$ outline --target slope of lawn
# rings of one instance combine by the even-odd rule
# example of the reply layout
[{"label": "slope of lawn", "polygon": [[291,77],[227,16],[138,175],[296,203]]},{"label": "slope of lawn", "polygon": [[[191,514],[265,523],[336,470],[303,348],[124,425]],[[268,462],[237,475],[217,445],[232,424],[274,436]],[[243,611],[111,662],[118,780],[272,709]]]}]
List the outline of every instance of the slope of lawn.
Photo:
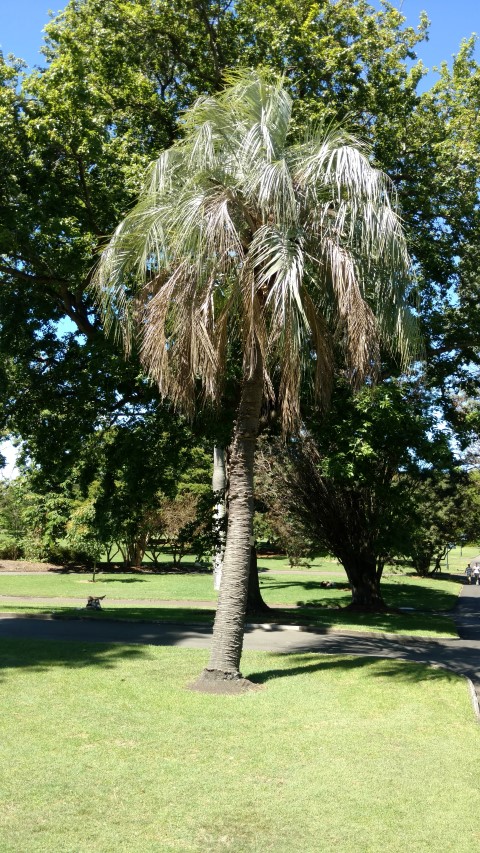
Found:
[{"label": "slope of lawn", "polygon": [[[4,610],[41,611],[60,611],[64,616],[75,615],[75,606],[62,603],[61,598],[78,600],[78,607],[82,609],[88,595],[106,596],[102,613],[95,618],[165,621],[212,621],[215,596],[211,574],[142,574],[132,573],[100,574],[95,584],[86,573],[12,575],[0,574],[0,608]],[[432,636],[456,636],[452,619],[437,612],[453,609],[460,588],[458,583],[442,578],[421,578],[404,574],[390,575],[381,583],[385,598],[390,606],[415,611],[395,614],[352,614],[344,609],[350,600],[350,593],[345,581],[334,574],[330,578],[336,585],[328,589],[321,586],[328,577],[268,573],[260,575],[260,583],[263,596],[268,605],[295,606],[295,610],[275,611],[268,615],[269,621],[307,624],[326,628],[330,627]],[[154,603],[161,600],[172,602],[172,607],[162,607]],[[25,596],[25,600],[15,601],[7,596]],[[207,602],[200,611],[194,602]],[[47,598],[45,603],[27,600]],[[182,606],[182,601],[192,602]]]},{"label": "slope of lawn", "polygon": [[[71,573],[66,574],[58,573],[14,575],[0,573],[0,596],[61,597],[85,599],[90,595],[106,595],[107,600],[169,600],[216,601],[211,573],[160,574],[122,573],[101,573],[94,584],[89,573]],[[335,575],[310,577],[300,574],[278,575],[270,572],[259,576],[263,596],[268,604],[305,604],[323,606],[345,606],[351,598],[346,579]],[[421,578],[405,574],[389,575],[382,583],[382,589],[387,603],[392,606],[408,606],[416,609],[449,610],[454,606],[459,590],[459,583],[443,578]],[[329,580],[337,585],[325,589],[321,584]]]},{"label": "slope of lawn", "polygon": [[302,655],[244,654],[243,670],[265,688],[240,697],[201,695],[184,689],[206,661],[205,653],[168,648],[108,646],[2,640],[0,644],[1,705],[0,728],[4,772],[0,778],[0,831],[2,853],[92,853],[221,853],[305,853],[309,851],[353,853],[431,853],[470,853],[480,846],[478,771],[480,728],[474,718],[465,681],[444,671],[401,662]]}]

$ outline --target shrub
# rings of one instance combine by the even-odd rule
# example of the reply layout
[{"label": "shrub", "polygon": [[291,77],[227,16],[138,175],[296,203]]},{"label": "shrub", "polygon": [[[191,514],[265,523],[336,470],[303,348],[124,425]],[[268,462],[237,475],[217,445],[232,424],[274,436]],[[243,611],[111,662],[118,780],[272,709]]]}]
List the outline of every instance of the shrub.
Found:
[{"label": "shrub", "polygon": [[0,533],[0,559],[8,559],[17,560],[21,555],[21,550],[18,541],[11,535],[7,533]]}]

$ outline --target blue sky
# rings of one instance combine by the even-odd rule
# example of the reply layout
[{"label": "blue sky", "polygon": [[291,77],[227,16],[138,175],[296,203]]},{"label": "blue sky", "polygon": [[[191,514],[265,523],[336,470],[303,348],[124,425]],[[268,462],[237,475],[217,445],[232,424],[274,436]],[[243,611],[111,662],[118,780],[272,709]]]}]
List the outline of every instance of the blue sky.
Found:
[{"label": "blue sky", "polygon": [[[480,0],[402,0],[393,0],[394,4],[401,9],[411,26],[417,26],[420,12],[425,9],[431,21],[430,41],[419,48],[419,54],[427,67],[432,68],[444,59],[450,62],[452,54],[456,53],[461,40],[480,30]],[[42,58],[38,51],[42,41],[42,28],[48,20],[48,9],[56,11],[63,7],[48,0],[0,0],[0,46],[5,54],[12,52],[26,60],[29,65],[41,64]],[[379,6],[378,0],[371,0],[373,6]],[[480,60],[480,48],[476,54]]]}]

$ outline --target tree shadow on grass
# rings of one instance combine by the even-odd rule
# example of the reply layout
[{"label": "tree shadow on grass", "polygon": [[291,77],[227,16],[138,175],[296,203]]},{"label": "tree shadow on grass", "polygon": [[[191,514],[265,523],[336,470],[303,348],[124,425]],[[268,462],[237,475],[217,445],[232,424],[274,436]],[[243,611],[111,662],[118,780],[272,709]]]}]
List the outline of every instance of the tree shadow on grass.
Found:
[{"label": "tree shadow on grass", "polygon": [[73,614],[71,608],[66,608],[54,614],[53,618],[65,621],[76,620],[102,622],[127,622],[145,624],[159,624],[177,622],[188,624],[198,622],[212,625],[215,614],[215,606],[198,608],[176,607],[151,607],[147,605],[139,607],[132,606],[127,603],[123,606],[111,607],[104,605],[101,610],[88,610],[84,608]]},{"label": "tree shadow on grass", "polygon": [[138,646],[123,646],[119,644],[80,642],[60,642],[49,640],[18,639],[0,638],[0,682],[5,679],[6,671],[16,669],[28,669],[34,672],[45,672],[53,667],[59,666],[74,669],[89,667],[112,669],[121,661],[128,659],[144,659],[149,656],[148,647]]},{"label": "tree shadow on grass", "polygon": [[420,578],[418,587],[414,585],[383,581],[380,587],[384,598],[390,606],[397,607],[410,607],[417,610],[442,611],[451,609],[455,605],[457,598],[457,590],[453,593],[445,590],[422,586],[422,581]]},{"label": "tree shadow on grass", "polygon": [[340,589],[347,588],[348,584],[345,582],[340,583],[334,581],[335,585],[329,588],[324,587],[325,581],[320,580],[316,581],[304,580],[306,581],[294,580],[267,580],[262,578],[261,583],[262,589],[284,589],[298,587],[306,591],[311,590]]},{"label": "tree shadow on grass", "polygon": [[247,674],[248,679],[259,684],[264,684],[275,679],[313,674],[319,672],[338,670],[346,671],[360,669],[370,669],[369,676],[373,678],[390,677],[402,682],[416,683],[424,681],[442,680],[450,682],[458,678],[458,674],[436,664],[430,665],[423,662],[399,660],[393,663],[391,659],[371,656],[345,657],[339,657],[337,652],[334,657],[328,658],[322,655],[319,660],[319,653],[292,654],[284,655],[292,665],[284,668],[273,668],[269,670]]},{"label": "tree shadow on grass", "polygon": [[333,628],[340,630],[358,630],[361,637],[371,631],[381,634],[406,635],[423,633],[428,636],[430,631],[433,635],[439,634],[449,637],[456,637],[455,624],[451,617],[427,612],[407,612],[383,611],[379,613],[350,611],[346,606],[335,606],[330,603],[310,603],[309,605],[288,610],[274,609],[269,620],[274,624],[297,624],[325,630]]},{"label": "tree shadow on grass", "polygon": [[138,576],[136,576],[129,578],[121,578],[117,577],[113,578],[104,578],[100,573],[97,577],[96,583],[97,582],[100,584],[114,583],[117,584],[135,584],[149,581],[149,579]]},{"label": "tree shadow on grass", "polygon": [[[296,601],[290,602],[298,605],[309,606],[326,607],[344,604],[348,597],[349,588],[347,584],[335,582],[335,586],[325,587],[325,581],[297,581],[293,580],[267,581],[262,579],[260,588],[263,593],[267,591],[273,592],[283,590],[298,590],[298,597]],[[315,593],[318,592],[319,596],[314,598],[310,597],[304,598],[303,593]],[[270,603],[276,603],[280,605],[287,602],[272,602]]]},{"label": "tree shadow on grass", "polygon": [[111,668],[125,658],[147,658],[150,653],[149,646],[161,646],[170,647],[187,644],[191,637],[196,645],[200,639],[200,646],[207,647],[210,641],[211,625],[207,623],[190,626],[173,622],[168,624],[124,622],[119,623],[95,620],[51,618],[27,618],[13,615],[9,617],[0,619],[0,671],[13,667],[43,670],[56,666],[76,667],[83,666],[98,666],[102,668]]}]

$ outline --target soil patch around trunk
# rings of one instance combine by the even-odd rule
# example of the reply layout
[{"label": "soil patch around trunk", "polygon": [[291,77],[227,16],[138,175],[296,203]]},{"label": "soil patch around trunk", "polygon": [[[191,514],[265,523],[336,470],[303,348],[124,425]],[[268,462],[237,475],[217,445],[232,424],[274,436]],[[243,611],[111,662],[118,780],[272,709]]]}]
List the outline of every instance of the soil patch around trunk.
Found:
[{"label": "soil patch around trunk", "polygon": [[187,686],[187,689],[197,692],[222,695],[241,695],[247,692],[263,690],[264,686],[244,678],[240,675],[236,676],[231,676],[218,670],[214,670],[204,669],[198,678]]}]

